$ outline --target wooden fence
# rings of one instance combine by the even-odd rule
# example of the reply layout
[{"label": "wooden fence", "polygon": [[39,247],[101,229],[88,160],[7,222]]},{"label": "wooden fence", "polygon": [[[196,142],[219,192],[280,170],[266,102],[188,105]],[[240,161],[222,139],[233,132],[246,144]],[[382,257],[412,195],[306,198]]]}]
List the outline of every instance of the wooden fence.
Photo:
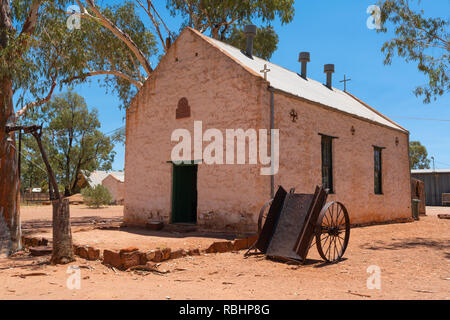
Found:
[{"label": "wooden fence", "polygon": [[29,203],[39,203],[46,202],[50,201],[50,198],[49,193],[23,193],[22,196],[23,201]]}]

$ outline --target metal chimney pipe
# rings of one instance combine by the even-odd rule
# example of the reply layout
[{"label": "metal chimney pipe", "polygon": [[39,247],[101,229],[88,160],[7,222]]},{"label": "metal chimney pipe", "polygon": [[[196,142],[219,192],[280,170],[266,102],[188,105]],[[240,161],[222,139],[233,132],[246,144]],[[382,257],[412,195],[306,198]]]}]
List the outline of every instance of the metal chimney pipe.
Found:
[{"label": "metal chimney pipe", "polygon": [[308,52],[301,52],[299,56],[299,62],[301,62],[301,77],[305,79],[307,79],[307,63],[310,62],[310,53]]},{"label": "metal chimney pipe", "polygon": [[330,89],[332,89],[332,75],[335,71],[335,67],[334,64],[327,64],[325,65],[324,66],[324,73],[328,74],[327,75],[327,81],[326,86]]},{"label": "metal chimney pipe", "polygon": [[247,42],[246,55],[251,58],[253,57],[253,51],[254,37],[256,36],[257,30],[257,26],[255,25],[248,25],[244,27],[244,32],[247,38]]}]

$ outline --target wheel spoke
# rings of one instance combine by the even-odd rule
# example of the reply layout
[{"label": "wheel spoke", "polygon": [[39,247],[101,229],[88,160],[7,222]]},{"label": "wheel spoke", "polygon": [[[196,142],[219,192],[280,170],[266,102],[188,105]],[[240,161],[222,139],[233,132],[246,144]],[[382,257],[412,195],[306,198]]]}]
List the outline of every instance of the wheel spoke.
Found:
[{"label": "wheel spoke", "polygon": [[323,244],[322,248],[323,247],[325,247],[327,242],[330,237],[330,235],[329,235],[323,240],[324,241]]},{"label": "wheel spoke", "polygon": [[326,226],[331,226],[329,221],[327,213],[329,212],[325,213],[326,222],[329,224]]},{"label": "wheel spoke", "polygon": [[346,215],[344,215],[339,222],[340,227],[341,225],[345,225],[345,219],[346,221],[345,216]]},{"label": "wheel spoke", "polygon": [[338,207],[338,214],[336,220],[336,226],[337,228],[340,224],[340,222],[339,218],[341,213],[341,209],[342,208]]},{"label": "wheel spoke", "polygon": [[332,235],[332,239],[330,247],[330,261],[332,261],[331,258],[331,254],[333,250],[333,254],[334,257],[334,253],[333,248],[334,250],[334,242],[335,240],[333,236]]},{"label": "wheel spoke", "polygon": [[346,209],[340,202],[333,202],[328,203],[324,211],[322,211],[322,221],[320,222],[321,229],[319,229],[316,235],[316,242],[319,252],[319,253],[324,260],[330,262],[335,262],[341,259],[346,249],[349,235],[349,217]]},{"label": "wheel spoke", "polygon": [[340,250],[338,252],[338,256],[340,257],[342,253],[344,245],[343,244],[341,241],[340,237],[338,237],[338,239],[340,246]]},{"label": "wheel spoke", "polygon": [[330,260],[330,254],[329,254],[330,252],[332,240],[332,239],[331,237],[330,242],[327,249],[325,253],[325,256],[329,255],[328,256],[328,260]]},{"label": "wheel spoke", "polygon": [[336,237],[333,236],[334,243],[333,256],[333,262],[335,260],[336,248]]},{"label": "wheel spoke", "polygon": [[333,212],[333,207],[332,207],[330,208],[329,209],[330,213],[331,227],[335,226],[333,224],[333,217],[334,219]]}]

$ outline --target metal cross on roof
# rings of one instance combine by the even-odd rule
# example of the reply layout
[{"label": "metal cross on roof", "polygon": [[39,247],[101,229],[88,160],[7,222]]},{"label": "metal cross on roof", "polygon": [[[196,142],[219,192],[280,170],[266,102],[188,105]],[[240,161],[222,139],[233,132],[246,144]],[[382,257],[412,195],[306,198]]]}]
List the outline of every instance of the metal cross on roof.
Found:
[{"label": "metal cross on roof", "polygon": [[344,92],[346,92],[346,83],[349,81],[351,81],[351,79],[346,79],[346,75],[344,75],[344,80],[339,81],[342,83],[344,83]]},{"label": "metal cross on roof", "polygon": [[264,79],[267,80],[267,74],[272,70],[268,69],[267,64],[265,64],[264,67],[264,69],[259,72],[264,73]]}]

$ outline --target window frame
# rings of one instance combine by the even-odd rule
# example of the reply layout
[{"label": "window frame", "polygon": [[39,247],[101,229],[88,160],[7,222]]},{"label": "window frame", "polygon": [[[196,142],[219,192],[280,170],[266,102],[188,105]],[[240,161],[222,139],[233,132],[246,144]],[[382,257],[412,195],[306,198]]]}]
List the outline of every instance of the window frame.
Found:
[{"label": "window frame", "polygon": [[[335,194],[334,181],[334,177],[333,170],[334,172],[333,159],[333,140],[338,138],[322,134],[318,134],[321,136],[321,164],[322,186],[326,189],[328,189],[329,194]],[[325,163],[325,148],[326,144],[329,144],[328,150],[327,154],[329,159],[329,165]],[[328,173],[328,177],[325,177],[325,168]],[[328,180],[325,186],[325,178]]]},{"label": "window frame", "polygon": [[373,146],[374,150],[374,194],[377,195],[383,195],[384,190],[383,185],[383,153],[384,147]]}]

